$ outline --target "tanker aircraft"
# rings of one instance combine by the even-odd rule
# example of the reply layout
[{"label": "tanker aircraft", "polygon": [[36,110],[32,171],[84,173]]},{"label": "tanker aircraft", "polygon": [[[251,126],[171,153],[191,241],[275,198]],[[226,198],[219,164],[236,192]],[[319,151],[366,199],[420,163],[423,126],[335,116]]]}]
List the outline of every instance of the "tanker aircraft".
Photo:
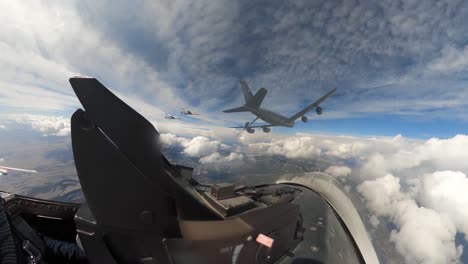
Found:
[{"label": "tanker aircraft", "polygon": [[[251,122],[246,122],[244,126],[231,127],[234,128],[240,128],[247,131],[249,133],[254,133],[256,128],[262,128],[264,133],[268,133],[271,131],[271,127],[276,126],[280,126],[292,128],[295,124],[295,121],[300,118],[304,123],[308,121],[308,117],[304,116],[315,108],[316,113],[321,116],[323,110],[319,105],[324,101],[332,94],[336,91],[335,87],[315,102],[309,105],[302,110],[290,117],[287,117],[264,108],[260,107],[267,93],[267,89],[262,88],[253,95],[246,81],[241,78],[240,83],[245,101],[244,105],[240,107],[224,110],[225,113],[242,112],[250,112],[257,117]],[[268,123],[269,124],[252,126],[253,122],[260,119]]]}]

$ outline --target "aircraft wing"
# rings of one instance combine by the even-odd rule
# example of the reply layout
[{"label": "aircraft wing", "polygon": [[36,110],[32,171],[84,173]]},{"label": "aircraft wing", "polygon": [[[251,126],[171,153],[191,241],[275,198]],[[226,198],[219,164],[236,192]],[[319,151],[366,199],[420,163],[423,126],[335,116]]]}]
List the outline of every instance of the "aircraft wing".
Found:
[{"label": "aircraft wing", "polygon": [[18,168],[8,167],[4,166],[0,166],[0,169],[12,170],[25,172],[36,173],[38,172],[35,170],[22,169]]},{"label": "aircraft wing", "polygon": [[324,101],[332,94],[336,91],[336,88],[333,88],[333,89],[319,99],[315,102],[311,104],[299,112],[289,118],[289,120],[293,120],[293,121],[303,116],[307,113],[312,110],[316,107],[318,106]]},{"label": "aircraft wing", "polygon": [[[265,124],[267,125],[262,125],[248,126],[248,128],[258,128],[273,127],[278,125],[269,124]],[[235,127],[229,127],[232,128],[238,128],[243,129],[247,127],[243,126],[237,126]]]},{"label": "aircraft wing", "polygon": [[263,125],[249,126],[249,128],[260,128],[269,127],[273,127],[277,125],[270,124],[266,124],[268,125]]},{"label": "aircraft wing", "polygon": [[233,108],[231,109],[223,110],[224,113],[242,112],[246,112],[248,111],[247,108],[246,109],[243,105],[242,107]]}]

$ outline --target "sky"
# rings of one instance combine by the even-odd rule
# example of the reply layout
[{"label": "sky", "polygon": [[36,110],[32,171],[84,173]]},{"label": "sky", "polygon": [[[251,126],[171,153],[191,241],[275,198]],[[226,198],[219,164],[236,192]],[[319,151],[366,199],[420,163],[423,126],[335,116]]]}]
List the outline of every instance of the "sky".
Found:
[{"label": "sky", "polygon": [[[80,106],[68,82],[68,78],[78,75],[95,77],[154,124],[167,144],[176,144],[183,155],[193,158],[200,164],[240,164],[251,156],[280,156],[292,160],[317,159],[324,156],[337,164],[329,166],[328,173],[355,183],[349,187],[360,196],[370,212],[369,218],[377,227],[381,221],[388,221],[395,227],[388,239],[408,263],[458,263],[467,261],[462,247],[466,244],[468,201],[468,169],[464,163],[466,159],[468,119],[468,80],[468,3],[464,1],[334,1],[177,1],[0,1],[0,113],[0,134],[27,127],[47,137],[68,137],[70,133],[69,117]],[[244,104],[238,78],[246,79],[254,93],[263,86],[269,91],[262,106],[286,115],[292,115],[334,87],[338,89],[323,105],[324,115],[308,114],[309,122],[297,121],[294,129],[273,128],[272,133],[241,134],[230,128],[252,120],[253,116],[247,113],[224,114],[220,111]],[[164,113],[178,115],[182,107],[196,111],[201,115],[166,121]],[[432,242],[419,246],[420,237]]]},{"label": "sky", "polygon": [[[467,130],[466,100],[468,96],[465,79],[468,60],[466,17],[468,6],[464,1],[321,1],[257,1],[253,3],[249,1],[160,1],[153,3],[149,1],[102,1],[98,3],[91,1],[33,1],[29,3],[2,3],[0,46],[2,51],[1,68],[0,114],[5,115],[21,113],[68,117],[78,105],[67,79],[75,75],[93,76],[118,93],[131,97],[150,112],[149,118],[157,120],[166,112],[178,114],[182,106],[202,113],[201,119],[188,119],[189,124],[219,126],[238,125],[252,119],[252,115],[224,114],[220,110],[241,105],[243,101],[238,82],[239,77],[246,79],[254,92],[263,86],[269,90],[263,106],[287,115],[292,115],[332,88],[337,86],[338,92],[323,104],[324,116],[310,115],[310,123],[298,122],[295,132],[332,132],[359,135],[402,135],[415,138],[448,137],[463,133]],[[278,129],[282,134],[292,131]]]}]

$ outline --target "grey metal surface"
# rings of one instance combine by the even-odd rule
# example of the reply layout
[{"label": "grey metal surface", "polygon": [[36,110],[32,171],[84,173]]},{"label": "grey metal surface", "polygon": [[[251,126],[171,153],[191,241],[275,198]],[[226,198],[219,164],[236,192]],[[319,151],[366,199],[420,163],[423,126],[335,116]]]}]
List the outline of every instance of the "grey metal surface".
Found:
[{"label": "grey metal surface", "polygon": [[[325,174],[315,174],[307,174],[299,176],[291,175],[280,180],[277,183],[299,184],[311,189],[324,199],[333,209],[346,226],[361,254],[365,263],[379,263],[379,260],[371,239],[359,214],[352,202],[347,196],[345,192],[341,189],[338,182],[332,177]],[[329,245],[329,248],[333,248],[333,245]],[[307,210],[302,209],[304,213]]]},{"label": "grey metal surface", "polygon": [[362,263],[361,258],[356,247],[338,219],[333,210],[322,197],[306,188],[302,188],[303,192],[294,202],[300,206],[303,217],[304,237],[303,241],[286,257],[280,262],[281,264],[316,263]]}]

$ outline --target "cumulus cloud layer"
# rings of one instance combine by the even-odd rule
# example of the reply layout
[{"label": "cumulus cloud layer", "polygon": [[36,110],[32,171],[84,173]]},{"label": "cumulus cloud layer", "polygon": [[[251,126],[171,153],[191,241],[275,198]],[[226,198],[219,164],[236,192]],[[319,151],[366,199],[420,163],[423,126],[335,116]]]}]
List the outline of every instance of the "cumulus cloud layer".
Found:
[{"label": "cumulus cloud layer", "polygon": [[200,159],[200,163],[204,164],[207,163],[223,163],[236,161],[241,160],[243,159],[244,155],[239,153],[235,153],[233,152],[231,153],[227,156],[223,156],[220,154],[216,152],[214,153],[213,153]]},{"label": "cumulus cloud layer", "polygon": [[196,137],[188,141],[182,142],[182,144],[184,147],[184,153],[190,156],[200,157],[203,156],[210,154],[218,150],[218,149],[221,144],[219,141],[212,141],[205,137],[199,136]]},{"label": "cumulus cloud layer", "polygon": [[352,171],[351,168],[350,168],[346,166],[329,166],[324,172],[332,176],[337,177],[345,177],[350,175]]},{"label": "cumulus cloud layer", "polygon": [[[199,158],[199,162],[202,164],[225,163],[242,160],[244,156],[243,154],[235,152],[237,150],[234,146],[223,144],[219,141],[202,136],[198,136],[191,139],[183,137],[179,137],[175,135],[166,133],[160,135],[160,139],[163,145],[170,146],[178,146],[182,147],[181,153],[191,157]],[[222,152],[224,153],[228,152],[230,154],[223,155],[218,152]]]},{"label": "cumulus cloud layer", "polygon": [[30,125],[32,129],[37,131],[41,133],[45,136],[68,136],[71,130],[69,118],[67,118],[60,116],[47,116],[43,115],[21,114],[13,114],[7,116],[7,119],[11,120],[17,123],[22,124]]},{"label": "cumulus cloud layer", "polygon": [[[390,174],[387,175],[373,180],[367,180],[358,186],[358,190],[364,197],[367,201],[369,208],[378,216],[385,216],[391,219],[393,223],[397,225],[398,229],[393,230],[390,238],[395,244],[397,249],[405,258],[408,263],[458,263],[463,250],[463,246],[455,246],[455,236],[457,231],[465,232],[454,221],[453,215],[447,214],[437,208],[426,203],[422,206],[418,205],[419,199],[406,192],[402,192],[400,183],[400,179]],[[445,172],[437,172],[432,175],[443,174],[448,176],[454,172],[447,171]],[[438,188],[435,184],[429,188],[431,193]],[[448,208],[460,209],[452,204],[447,204]],[[450,195],[451,190],[446,190],[445,195]],[[468,180],[467,175],[463,175],[464,180]],[[433,176],[423,176],[423,180],[428,177]]]},{"label": "cumulus cloud layer", "polygon": [[[468,136],[460,135],[447,139],[433,138],[425,141],[408,139],[398,136],[391,138],[361,138],[299,135],[295,137],[250,145],[249,149],[259,154],[280,155],[291,158],[317,158],[325,155],[343,164],[349,164],[353,169],[346,166],[333,166],[326,169],[327,173],[336,176],[349,174],[358,185],[357,189],[364,198],[368,207],[374,215],[370,217],[373,225],[378,225],[380,216],[390,221],[397,226],[390,238],[398,250],[408,263],[459,263],[464,246],[454,244],[457,232],[467,234],[466,215],[468,203],[468,168],[465,161],[467,159],[465,150],[468,146]],[[296,151],[293,156],[288,146],[298,143]]]},{"label": "cumulus cloud layer", "polygon": [[421,203],[441,213],[448,215],[460,231],[467,235],[468,235],[468,221],[468,178],[465,173],[458,171],[438,171],[434,173],[426,174],[419,180],[419,199]]}]

